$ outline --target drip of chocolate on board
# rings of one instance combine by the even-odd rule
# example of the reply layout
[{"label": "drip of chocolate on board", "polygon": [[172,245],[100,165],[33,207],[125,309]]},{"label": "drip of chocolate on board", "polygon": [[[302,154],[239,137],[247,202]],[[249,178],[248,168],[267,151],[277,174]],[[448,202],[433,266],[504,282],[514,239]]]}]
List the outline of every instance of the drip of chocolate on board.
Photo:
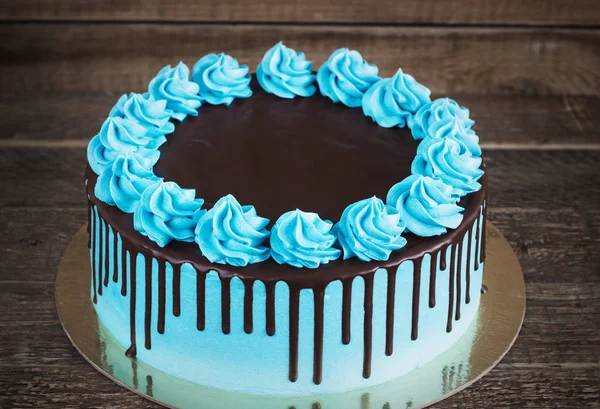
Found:
[{"label": "drip of chocolate on board", "polygon": [[412,302],[412,313],[411,336],[411,340],[415,341],[418,337],[419,306],[420,302],[421,274],[422,258],[418,258],[413,261],[413,279]]},{"label": "drip of chocolate on board", "polygon": [[393,353],[394,329],[394,318],[396,283],[397,269],[387,269],[387,285],[386,318],[386,337],[385,354],[390,357]]},{"label": "drip of chocolate on board", "polygon": [[174,316],[179,317],[181,312],[181,264],[172,264],[172,271],[173,277],[172,275],[173,296],[172,300],[173,304],[172,307]]},{"label": "drip of chocolate on board", "polygon": [[157,332],[160,334],[164,334],[165,328],[166,302],[166,262],[158,260],[158,309]]},{"label": "drip of chocolate on board", "polygon": [[471,264],[472,242],[472,235],[473,231],[471,227],[466,233],[468,238],[467,241],[466,267],[465,276],[466,281],[465,296],[465,300],[466,304],[470,304],[470,286]]},{"label": "drip of chocolate on board", "polygon": [[110,267],[110,259],[109,255],[110,251],[110,239],[109,241],[110,234],[109,225],[106,221],[105,224],[105,250],[104,254],[105,260],[104,258],[105,263],[104,286],[107,287],[109,283]]},{"label": "drip of chocolate on board", "polygon": [[102,279],[103,271],[103,262],[104,258],[103,253],[103,223],[98,211],[98,224],[97,228],[99,236],[98,241],[98,266],[97,287],[97,291],[98,295],[102,296],[103,292],[102,293],[103,282],[102,284],[103,278]]},{"label": "drip of chocolate on board", "polygon": [[225,335],[230,333],[230,316],[231,304],[230,300],[231,284],[231,278],[229,277],[224,278],[220,276],[221,286],[221,307],[222,327],[222,331]]},{"label": "drip of chocolate on board", "polygon": [[300,290],[294,286],[290,286],[289,304],[289,380],[292,382],[296,382],[298,378],[298,353],[299,331],[299,294]]},{"label": "drip of chocolate on board", "polygon": [[448,333],[452,331],[453,312],[454,296],[455,270],[456,262],[455,264],[456,254],[456,246],[452,246],[451,251],[451,255],[449,277],[449,296],[448,315],[446,331]]},{"label": "drip of chocolate on board", "polygon": [[481,290],[481,294],[486,294],[488,291],[488,287],[484,284],[482,284]]},{"label": "drip of chocolate on board", "polygon": [[269,281],[265,282],[266,296],[266,331],[268,336],[274,336],[276,328],[275,317],[275,289],[276,283]]},{"label": "drip of chocolate on board", "polygon": [[145,339],[145,348],[150,351],[151,347],[151,323],[152,301],[152,259],[146,255],[144,264],[145,278],[145,307],[144,319]]},{"label": "drip of chocolate on board", "polygon": [[342,280],[342,343],[345,345],[349,344],[351,339],[351,310],[352,288],[353,278],[347,278]]},{"label": "drip of chocolate on board", "polygon": [[146,375],[146,394],[151,397],[153,397],[153,379],[151,375]]},{"label": "drip of chocolate on board", "polygon": [[461,294],[462,288],[462,281],[461,277],[462,267],[463,248],[464,236],[458,243],[458,253],[456,269],[456,299],[455,316],[455,320],[460,320],[461,312],[461,306],[462,298]]},{"label": "drip of chocolate on board", "polygon": [[244,280],[244,332],[247,334],[251,334],[253,331],[253,288],[255,280]]},{"label": "drip of chocolate on board", "polygon": [[322,380],[323,350],[324,328],[324,298],[325,288],[317,288],[313,290],[314,298],[314,348],[313,371],[313,382],[317,385],[321,384]]},{"label": "drip of chocolate on board", "polygon": [[[129,252],[130,256],[130,304],[130,331],[131,345],[124,355],[129,357],[134,357],[137,355],[136,338],[136,296],[137,290],[136,286],[137,266],[137,254],[132,248]],[[125,242],[122,240],[123,250],[125,253]]]},{"label": "drip of chocolate on board", "polygon": [[205,328],[205,298],[206,288],[205,290],[206,282],[206,272],[195,271],[197,272],[196,289],[196,297],[197,309],[196,307],[197,319],[196,326],[198,331],[203,331]]},{"label": "drip of chocolate on board", "polygon": [[437,261],[439,252],[435,252],[431,254],[430,264],[429,299],[429,307],[434,309],[436,302],[436,290],[435,292],[436,283]]},{"label": "drip of chocolate on board", "polygon": [[372,352],[372,331],[373,309],[373,294],[374,272],[363,275],[365,285],[364,308],[364,347],[363,370],[363,378],[368,379],[371,374]]},{"label": "drip of chocolate on board", "polygon": [[97,223],[95,214],[94,210],[94,216],[92,220],[91,245],[92,245],[91,249],[92,261],[91,259],[92,269],[92,281],[93,299],[93,303],[96,304],[97,302],[96,278],[97,273],[96,256],[96,227]]},{"label": "drip of chocolate on board", "polygon": [[112,279],[114,283],[118,283],[118,235],[117,231],[113,229],[113,275]]},{"label": "drip of chocolate on board", "polygon": [[133,375],[133,379],[132,380],[135,391],[139,389],[138,376],[138,374],[137,359],[132,359],[131,362],[131,367]]}]

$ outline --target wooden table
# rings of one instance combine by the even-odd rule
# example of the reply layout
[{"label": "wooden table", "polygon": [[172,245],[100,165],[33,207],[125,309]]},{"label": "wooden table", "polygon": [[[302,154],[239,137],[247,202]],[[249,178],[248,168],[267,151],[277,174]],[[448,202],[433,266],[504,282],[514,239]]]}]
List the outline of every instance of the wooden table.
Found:
[{"label": "wooden table", "polygon": [[356,0],[254,2],[250,8],[244,1],[151,0],[142,8],[133,0],[98,2],[26,0],[0,3],[0,172],[0,408],[151,408],[158,407],[108,381],[83,360],[70,344],[57,319],[53,295],[54,275],[65,245],[86,220],[83,180],[86,141],[95,134],[120,93],[142,90],[161,66],[183,60],[190,65],[206,52],[226,51],[254,68],[268,47],[281,39],[298,50],[305,51],[316,67],[339,45],[358,49],[387,76],[400,66],[430,87],[436,97],[448,95],[471,108],[489,168],[490,218],[509,240],[522,262],[527,288],[527,312],[521,334],[512,350],[492,372],[470,388],[439,404],[435,408],[600,407],[600,29],[600,7],[592,0],[547,0],[544,5],[518,0],[479,1],[405,0],[360,1]]}]

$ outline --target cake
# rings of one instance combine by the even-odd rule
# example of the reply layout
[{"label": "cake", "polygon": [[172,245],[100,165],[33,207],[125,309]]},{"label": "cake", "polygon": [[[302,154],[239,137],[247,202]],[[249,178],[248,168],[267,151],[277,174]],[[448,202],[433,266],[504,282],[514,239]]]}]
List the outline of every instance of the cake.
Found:
[{"label": "cake", "polygon": [[452,347],[467,331],[477,315],[484,266],[487,180],[477,136],[468,110],[449,98],[431,99],[429,90],[400,69],[390,78],[381,78],[376,66],[366,62],[357,51],[337,49],[315,73],[306,56],[278,43],[265,54],[254,74],[228,54],[206,54],[190,69],[184,64],[164,67],[150,82],[147,93],[123,95],[112,109],[98,134],[89,142],[85,189],[88,197],[91,272],[91,299],[103,328],[125,348],[125,359],[138,359],[166,373],[209,387],[256,394],[295,395],[341,392],[380,384],[407,374]]}]

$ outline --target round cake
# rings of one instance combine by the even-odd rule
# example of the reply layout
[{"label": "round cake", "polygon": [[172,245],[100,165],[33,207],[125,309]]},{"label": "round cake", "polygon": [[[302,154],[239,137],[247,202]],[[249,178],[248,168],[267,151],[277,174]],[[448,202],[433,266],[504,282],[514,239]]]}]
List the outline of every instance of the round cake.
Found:
[{"label": "round cake", "polygon": [[126,349],[126,359],[139,359],[158,369],[201,385],[251,393],[290,395],[339,392],[382,383],[408,373],[449,349],[468,329],[478,312],[485,254],[486,177],[477,138],[467,109],[446,98],[430,101],[429,90],[400,69],[392,78],[380,78],[376,66],[366,63],[358,52],[340,48],[315,73],[305,56],[279,43],[267,52],[253,76],[231,56],[210,54],[197,61],[191,72],[184,64],[160,70],[145,94],[124,95],[112,109],[99,134],[89,143],[86,185],[89,207],[90,255],[92,269],[91,298],[103,327]]}]

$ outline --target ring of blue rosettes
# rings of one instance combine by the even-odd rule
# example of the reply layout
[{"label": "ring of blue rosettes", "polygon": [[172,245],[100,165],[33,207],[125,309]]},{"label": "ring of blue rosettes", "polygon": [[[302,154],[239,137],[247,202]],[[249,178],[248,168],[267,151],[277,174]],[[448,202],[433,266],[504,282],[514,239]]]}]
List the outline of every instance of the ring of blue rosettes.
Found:
[{"label": "ring of blue rosettes", "polygon": [[336,103],[362,108],[364,114],[383,127],[409,127],[414,138],[420,140],[410,176],[391,187],[384,201],[374,196],[349,205],[335,225],[313,213],[296,209],[283,214],[268,231],[269,220],[259,216],[253,206],[241,205],[231,194],[219,199],[211,209],[202,209],[204,201],[196,197],[196,192],[158,178],[152,170],[160,156],[159,147],[174,130],[173,120],[182,121],[187,115],[196,115],[203,103],[229,105],[237,98],[249,98],[252,94],[248,69],[226,54],[210,54],[203,57],[194,65],[192,72],[182,63],[174,67],[166,66],[151,80],[147,93],[123,95],[114,106],[99,132],[88,145],[88,159],[91,169],[99,176],[94,191],[98,199],[133,215],[135,229],[163,247],[175,240],[197,243],[202,254],[212,262],[240,266],[260,262],[272,257],[276,262],[302,268],[314,268],[339,258],[358,257],[361,261],[387,260],[392,252],[405,246],[404,231],[425,237],[443,234],[461,224],[463,209],[458,204],[461,197],[481,189],[478,179],[483,175],[480,147],[467,109],[446,98],[431,101],[429,90],[400,69],[390,78],[380,78],[376,65],[368,64],[356,50],[337,49],[314,75],[311,61],[279,42],[266,53],[256,70],[257,79],[264,90],[281,98],[310,97],[318,91]]}]

